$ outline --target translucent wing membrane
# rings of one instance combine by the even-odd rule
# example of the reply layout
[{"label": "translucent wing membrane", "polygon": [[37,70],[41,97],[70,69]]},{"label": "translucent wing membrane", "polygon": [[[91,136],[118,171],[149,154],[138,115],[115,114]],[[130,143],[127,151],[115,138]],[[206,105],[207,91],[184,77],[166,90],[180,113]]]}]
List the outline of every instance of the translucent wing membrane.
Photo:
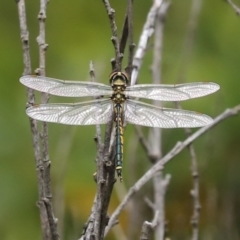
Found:
[{"label": "translucent wing membrane", "polygon": [[134,85],[127,87],[126,92],[126,96],[130,97],[134,97],[150,99],[164,101],[181,101],[193,98],[201,97],[212,93],[218,90],[220,87],[218,84],[210,82],[198,82],[196,83],[191,83],[174,85],[148,84],[142,84]]},{"label": "translucent wing membrane", "polygon": [[151,127],[168,128],[183,128],[188,127],[190,128],[195,127],[199,127],[207,125],[212,122],[212,118],[206,115],[196,112],[183,110],[163,108],[158,107],[137,101],[127,100],[125,104],[124,113],[125,120],[129,123]]},{"label": "translucent wing membrane", "polygon": [[[42,104],[30,107],[26,111],[29,116],[35,119],[42,121],[59,123],[73,125],[86,125],[105,124],[111,120],[113,112],[113,101],[109,98],[74,104]],[[209,116],[195,112],[175,109],[161,108],[129,99],[126,99],[124,106],[124,113],[125,121],[135,124],[152,127],[169,128],[200,127],[211,123],[213,121]],[[218,84],[209,82],[207,83],[202,82],[198,83],[192,83],[173,85],[167,85],[145,84],[128,86],[124,92],[127,97],[135,97],[165,101],[180,101],[204,96],[212,93],[216,91],[220,88]],[[113,90],[110,86],[99,83],[74,81],[67,81],[38,76],[32,76],[28,75],[20,78],[20,82],[29,88],[59,96],[74,97],[113,95]]]},{"label": "translucent wing membrane", "polygon": [[20,78],[20,82],[24,85],[35,90],[48,93],[54,95],[68,97],[79,97],[92,96],[111,95],[112,93],[112,88],[109,86],[104,84],[91,82],[72,81],[68,81],[60,80],[52,78],[37,76],[36,76],[27,75]]},{"label": "translucent wing membrane", "polygon": [[105,124],[112,119],[113,107],[112,101],[108,99],[99,99],[101,100],[96,100],[74,104],[43,104],[37,105],[27,108],[26,112],[28,116],[34,119],[42,121],[58,123],[70,125],[86,125]]}]

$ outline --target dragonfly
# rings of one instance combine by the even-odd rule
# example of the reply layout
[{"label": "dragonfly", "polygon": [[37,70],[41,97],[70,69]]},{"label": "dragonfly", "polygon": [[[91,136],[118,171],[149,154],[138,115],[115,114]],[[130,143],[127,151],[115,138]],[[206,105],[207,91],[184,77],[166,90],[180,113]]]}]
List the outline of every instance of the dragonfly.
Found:
[{"label": "dragonfly", "polygon": [[112,120],[115,122],[115,163],[116,173],[122,182],[123,147],[124,139],[123,140],[124,124],[127,123],[149,127],[166,128],[188,128],[201,127],[212,123],[213,119],[207,115],[192,111],[159,107],[136,100],[133,98],[142,98],[163,101],[182,101],[207,95],[215,92],[221,87],[217,84],[212,82],[198,82],[172,85],[162,84],[143,84],[129,85],[129,78],[127,74],[119,71],[111,73],[109,79],[110,85],[95,82],[75,81],[68,81],[41,76],[27,75],[21,77],[20,82],[24,85],[35,90],[53,95],[65,97],[95,97],[93,100],[76,103],[53,103],[39,104],[31,106],[26,109],[26,113],[29,117],[40,121],[71,125],[90,125],[105,124]]}]

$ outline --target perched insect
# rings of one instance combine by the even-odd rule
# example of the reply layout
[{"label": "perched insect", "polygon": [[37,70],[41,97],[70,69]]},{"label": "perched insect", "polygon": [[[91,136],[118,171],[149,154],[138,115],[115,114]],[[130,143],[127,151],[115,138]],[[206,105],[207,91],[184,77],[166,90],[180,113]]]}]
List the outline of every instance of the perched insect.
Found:
[{"label": "perched insect", "polygon": [[113,72],[110,76],[110,86],[104,84],[91,82],[69,81],[60,80],[41,76],[32,76],[28,75],[20,78],[20,82],[28,87],[36,90],[54,95],[68,97],[83,97],[90,96],[94,97],[103,96],[109,96],[106,98],[101,98],[90,101],[70,104],[50,103],[31,106],[26,110],[27,115],[32,118],[37,120],[72,125],[88,125],[105,124],[114,119],[116,131],[115,136],[115,151],[116,171],[118,176],[122,181],[123,144],[123,122],[145,126],[163,128],[188,128],[205,126],[212,122],[212,118],[206,115],[196,112],[176,109],[162,108],[138,101],[130,99],[130,97],[143,98],[164,101],[181,101],[193,98],[201,97],[212,93],[216,91],[220,88],[218,84],[210,82],[202,82],[173,85],[141,84],[128,86],[129,79],[126,73],[120,72]]}]

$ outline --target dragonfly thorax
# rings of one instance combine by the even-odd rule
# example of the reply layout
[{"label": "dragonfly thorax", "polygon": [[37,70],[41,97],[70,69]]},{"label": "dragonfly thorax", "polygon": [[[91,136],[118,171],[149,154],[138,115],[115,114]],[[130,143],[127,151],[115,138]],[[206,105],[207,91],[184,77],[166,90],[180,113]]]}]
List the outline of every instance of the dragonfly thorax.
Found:
[{"label": "dragonfly thorax", "polygon": [[114,102],[120,104],[125,102],[126,98],[125,94],[123,93],[125,92],[119,91],[114,91],[114,92],[111,98],[113,101]]},{"label": "dragonfly thorax", "polygon": [[126,88],[129,82],[129,79],[126,73],[120,72],[113,72],[110,76],[110,83],[112,87],[117,86],[125,86],[125,88]]},{"label": "dragonfly thorax", "polygon": [[113,90],[113,94],[111,98],[115,103],[119,103],[120,104],[126,101],[126,97],[124,92],[127,86],[128,82],[128,77],[125,73],[121,72],[115,72],[110,75],[110,82]]}]

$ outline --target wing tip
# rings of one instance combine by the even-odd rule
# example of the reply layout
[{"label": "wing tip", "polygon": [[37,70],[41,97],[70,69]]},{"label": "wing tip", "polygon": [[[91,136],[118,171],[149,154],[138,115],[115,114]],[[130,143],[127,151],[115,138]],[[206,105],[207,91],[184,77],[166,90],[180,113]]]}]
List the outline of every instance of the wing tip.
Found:
[{"label": "wing tip", "polygon": [[202,119],[199,120],[202,121],[202,125],[200,123],[200,127],[201,126],[206,126],[212,123],[213,122],[213,118],[208,115],[198,112],[194,112],[199,115],[200,115]]},{"label": "wing tip", "polygon": [[218,91],[220,89],[220,85],[214,82],[202,82],[202,84],[208,84],[212,85],[213,88],[211,89],[215,92]]}]

